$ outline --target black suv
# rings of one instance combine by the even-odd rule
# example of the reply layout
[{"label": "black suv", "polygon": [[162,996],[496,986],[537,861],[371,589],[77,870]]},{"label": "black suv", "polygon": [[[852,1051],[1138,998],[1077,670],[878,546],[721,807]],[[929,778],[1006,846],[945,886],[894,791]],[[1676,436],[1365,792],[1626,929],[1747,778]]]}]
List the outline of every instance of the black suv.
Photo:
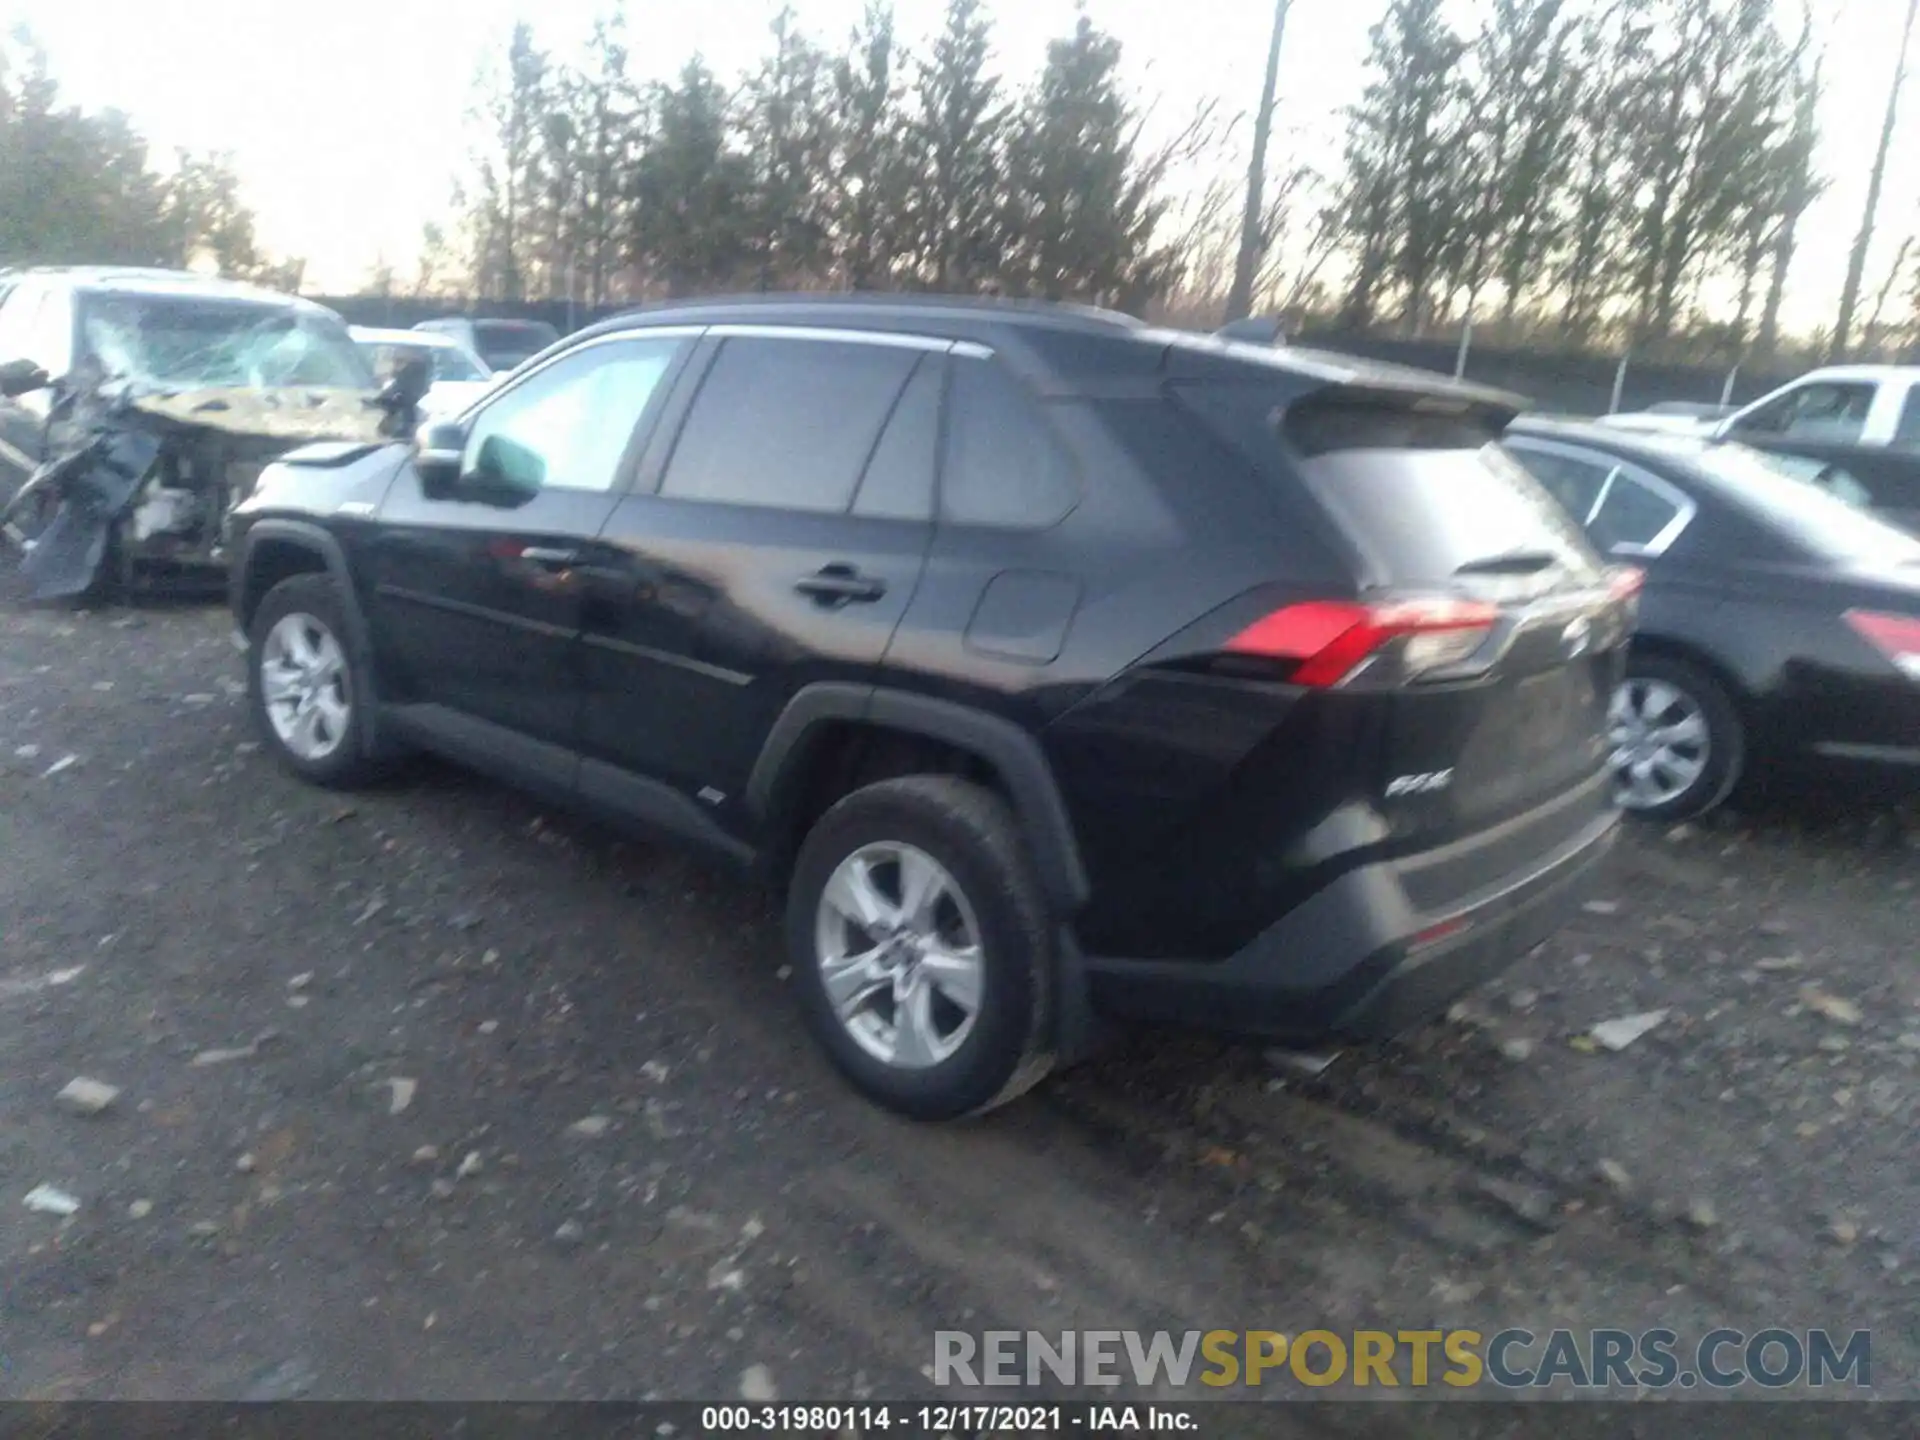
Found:
[{"label": "black suv", "polygon": [[235,517],[231,595],[263,735],[290,770],[319,784],[350,785],[410,746],[441,752],[550,797],[691,838],[784,884],[793,975],[810,1025],[841,1070],[869,1096],[918,1118],[950,1117],[1005,1101],[1084,1048],[1102,1016],[1200,1024],[1300,1042],[1384,1034],[1426,1014],[1545,938],[1566,916],[1615,832],[1603,735],[1635,592],[1495,441],[1514,405],[1426,374],[1152,328],[1108,312],[959,301],[751,298],[637,311],[563,340],[452,424],[429,424],[412,447],[313,446],[270,468]]}]

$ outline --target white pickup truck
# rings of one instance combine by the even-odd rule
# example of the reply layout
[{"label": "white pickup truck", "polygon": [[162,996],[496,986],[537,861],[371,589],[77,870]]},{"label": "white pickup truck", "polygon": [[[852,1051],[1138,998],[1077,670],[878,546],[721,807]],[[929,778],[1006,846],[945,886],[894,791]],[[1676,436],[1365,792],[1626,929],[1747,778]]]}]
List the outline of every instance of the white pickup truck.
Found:
[{"label": "white pickup truck", "polygon": [[1621,427],[1707,435],[1750,443],[1798,440],[1830,445],[1881,446],[1906,445],[1920,447],[1920,366],[1856,365],[1818,368],[1732,412],[1680,413],[1665,408],[1606,416],[1601,423]]},{"label": "white pickup truck", "polygon": [[1739,443],[1777,456],[1782,467],[1916,532],[1920,532],[1920,366],[1856,365],[1819,368],[1731,413],[1701,415],[1654,411],[1604,416],[1601,424]]}]

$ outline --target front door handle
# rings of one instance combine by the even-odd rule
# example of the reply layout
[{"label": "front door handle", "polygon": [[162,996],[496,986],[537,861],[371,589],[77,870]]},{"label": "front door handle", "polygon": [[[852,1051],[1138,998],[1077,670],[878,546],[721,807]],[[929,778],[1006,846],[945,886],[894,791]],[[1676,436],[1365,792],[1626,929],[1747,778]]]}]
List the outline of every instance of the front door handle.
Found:
[{"label": "front door handle", "polygon": [[580,560],[580,552],[573,549],[529,546],[521,550],[517,558],[530,563],[557,567],[574,565]]},{"label": "front door handle", "polygon": [[801,593],[811,596],[822,607],[835,608],[851,603],[877,601],[886,594],[886,586],[881,580],[859,574],[853,566],[842,564],[830,564],[815,574],[797,581],[794,588]]}]

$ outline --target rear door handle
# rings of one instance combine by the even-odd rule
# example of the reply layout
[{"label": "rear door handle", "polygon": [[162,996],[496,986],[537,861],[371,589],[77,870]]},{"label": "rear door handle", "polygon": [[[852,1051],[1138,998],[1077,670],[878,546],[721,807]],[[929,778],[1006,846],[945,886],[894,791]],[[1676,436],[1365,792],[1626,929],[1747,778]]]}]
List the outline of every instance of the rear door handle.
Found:
[{"label": "rear door handle", "polygon": [[886,586],[881,580],[860,575],[851,565],[833,564],[824,567],[815,574],[795,582],[794,588],[824,606],[834,608],[851,603],[878,601],[886,592]]},{"label": "rear door handle", "polygon": [[580,560],[580,552],[573,549],[529,546],[521,550],[517,558],[530,563],[552,566],[572,566]]}]

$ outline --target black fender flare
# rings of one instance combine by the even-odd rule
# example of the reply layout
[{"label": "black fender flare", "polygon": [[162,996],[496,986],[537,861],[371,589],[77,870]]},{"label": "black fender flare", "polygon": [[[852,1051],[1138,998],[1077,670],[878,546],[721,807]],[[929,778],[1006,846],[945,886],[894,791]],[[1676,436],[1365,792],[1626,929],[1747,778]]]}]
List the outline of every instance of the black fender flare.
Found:
[{"label": "black fender flare", "polygon": [[843,682],[820,682],[803,687],[788,703],[771,728],[746,784],[746,805],[757,821],[768,821],[789,793],[790,763],[820,726],[844,720],[924,736],[978,756],[1005,779],[1046,892],[1063,914],[1079,909],[1091,893],[1071,819],[1048,761],[1036,737],[1009,721],[965,705],[914,693]]},{"label": "black fender flare", "polygon": [[366,703],[363,709],[361,732],[366,754],[379,754],[379,704],[374,691],[373,653],[370,630],[353,585],[346,555],[337,538],[319,523],[282,517],[257,520],[247,529],[229,573],[229,601],[239,635],[246,637],[241,621],[257,604],[255,554],[261,544],[270,541],[292,545],[315,554],[336,584],[348,632],[347,641],[355,656]]}]

